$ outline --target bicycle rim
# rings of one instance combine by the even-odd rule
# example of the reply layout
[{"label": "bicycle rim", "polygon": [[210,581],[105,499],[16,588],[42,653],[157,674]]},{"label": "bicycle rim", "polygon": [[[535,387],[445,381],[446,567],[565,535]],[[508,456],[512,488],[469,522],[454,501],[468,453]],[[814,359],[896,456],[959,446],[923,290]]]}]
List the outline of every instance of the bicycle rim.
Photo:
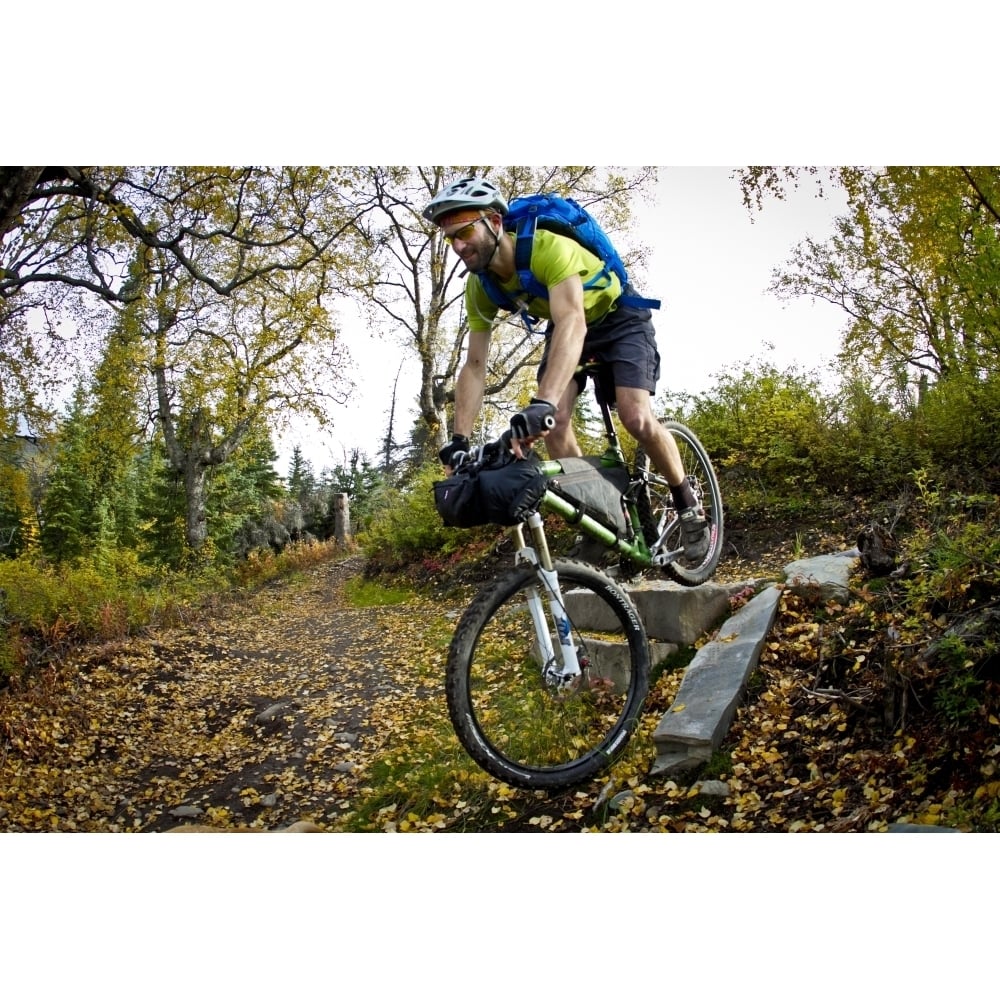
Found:
[{"label": "bicycle rim", "polygon": [[[630,599],[607,576],[582,563],[559,559],[555,564],[583,671],[580,681],[568,692],[560,693],[546,685],[527,598],[530,588],[541,588],[537,571],[529,565],[514,570],[483,591],[466,611],[453,638],[447,663],[446,688],[449,711],[455,731],[467,752],[486,772],[510,784],[529,789],[558,789],[578,784],[605,769],[624,749],[638,720],[649,682],[649,650],[643,626]],[[546,611],[553,647],[560,643]]]},{"label": "bicycle rim", "polygon": [[[662,566],[664,573],[685,586],[693,586],[706,582],[714,573],[722,555],[724,525],[722,497],[717,478],[707,453],[700,441],[689,428],[675,421],[664,420],[660,423],[671,433],[677,444],[684,468],[696,498],[704,510],[710,528],[710,546],[704,558],[695,565],[680,557]],[[644,536],[648,545],[654,546],[666,528],[665,546],[668,550],[681,549],[681,531],[672,494],[665,481],[659,482],[648,456],[640,447],[636,456],[636,472],[648,477],[635,496]]]}]

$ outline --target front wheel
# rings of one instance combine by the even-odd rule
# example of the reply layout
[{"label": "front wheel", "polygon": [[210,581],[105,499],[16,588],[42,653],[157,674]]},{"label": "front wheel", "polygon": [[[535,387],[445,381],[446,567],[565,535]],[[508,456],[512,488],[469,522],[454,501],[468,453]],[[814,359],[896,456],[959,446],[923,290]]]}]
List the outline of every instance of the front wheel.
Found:
[{"label": "front wheel", "polygon": [[[662,419],[661,424],[673,437],[676,442],[685,471],[695,496],[704,511],[710,530],[709,549],[697,564],[688,563],[682,554],[663,564],[663,571],[678,583],[687,586],[695,586],[709,580],[717,568],[722,553],[724,529],[722,497],[717,478],[705,448],[693,432],[682,423]],[[655,553],[681,550],[681,527],[671,491],[666,480],[656,472],[641,446],[636,455],[636,474],[643,482],[636,495],[636,502],[645,541]]]},{"label": "front wheel", "polygon": [[541,596],[552,648],[559,649],[559,636],[537,568],[528,564],[514,569],[481,592],[462,616],[451,644],[446,669],[446,694],[452,725],[465,750],[490,775],[521,788],[554,790],[576,785],[605,769],[624,749],[637,723],[649,684],[649,648],[644,629],[632,601],[608,576],[583,563],[557,559],[555,563],[569,629],[583,673],[570,687],[557,689],[547,683],[531,610]]}]

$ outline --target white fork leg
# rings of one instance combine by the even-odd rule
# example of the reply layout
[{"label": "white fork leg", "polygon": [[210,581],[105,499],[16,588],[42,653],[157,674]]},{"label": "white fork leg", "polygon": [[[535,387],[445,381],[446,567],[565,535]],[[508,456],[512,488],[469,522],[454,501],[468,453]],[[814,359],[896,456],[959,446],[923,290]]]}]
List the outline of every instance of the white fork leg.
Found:
[{"label": "white fork leg", "polygon": [[581,669],[574,640],[571,623],[566,614],[556,572],[538,567],[549,596],[549,611],[559,639],[559,650],[561,665],[557,665],[555,657],[548,661],[545,673],[547,682],[561,689],[573,685],[581,675]]},{"label": "white fork leg", "polygon": [[544,607],[537,587],[531,587],[526,594],[526,599],[534,627],[539,656],[544,672],[549,671],[555,659],[555,655]]},{"label": "white fork leg", "polygon": [[580,677],[582,672],[573,638],[572,626],[566,614],[557,574],[554,569],[544,532],[543,520],[539,512],[533,512],[526,520],[536,547],[525,545],[523,533],[519,525],[513,531],[519,559],[531,562],[540,576],[548,598],[549,612],[559,642],[557,658],[542,600],[537,588],[530,588],[527,598],[543,663],[543,674],[547,684],[561,690],[574,685]]}]

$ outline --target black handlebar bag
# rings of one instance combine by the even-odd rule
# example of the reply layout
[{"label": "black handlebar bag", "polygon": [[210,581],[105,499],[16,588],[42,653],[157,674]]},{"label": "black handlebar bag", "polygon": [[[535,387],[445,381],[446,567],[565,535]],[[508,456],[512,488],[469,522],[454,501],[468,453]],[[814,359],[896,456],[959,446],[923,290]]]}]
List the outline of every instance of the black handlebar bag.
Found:
[{"label": "black handlebar bag", "polygon": [[488,524],[507,526],[518,524],[537,508],[546,490],[547,480],[534,454],[520,460],[511,454],[504,454],[484,464],[467,463],[448,479],[434,483],[435,506],[444,523],[449,526],[465,528]]}]

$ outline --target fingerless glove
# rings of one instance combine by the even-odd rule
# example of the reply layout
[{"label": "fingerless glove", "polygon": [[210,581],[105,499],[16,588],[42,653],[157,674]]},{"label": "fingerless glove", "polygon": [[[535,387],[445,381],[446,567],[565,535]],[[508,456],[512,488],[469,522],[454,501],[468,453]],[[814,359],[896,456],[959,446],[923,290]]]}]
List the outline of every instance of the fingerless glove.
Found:
[{"label": "fingerless glove", "polygon": [[458,434],[454,434],[450,443],[440,450],[439,454],[439,458],[442,464],[454,468],[459,464],[461,460],[458,456],[464,456],[468,454],[470,450],[470,444],[469,440],[466,436]]},{"label": "fingerless glove", "polygon": [[534,438],[551,429],[555,426],[556,407],[551,403],[545,400],[537,398],[532,398],[529,405],[519,412],[511,417],[510,424],[512,435],[515,439]]}]

